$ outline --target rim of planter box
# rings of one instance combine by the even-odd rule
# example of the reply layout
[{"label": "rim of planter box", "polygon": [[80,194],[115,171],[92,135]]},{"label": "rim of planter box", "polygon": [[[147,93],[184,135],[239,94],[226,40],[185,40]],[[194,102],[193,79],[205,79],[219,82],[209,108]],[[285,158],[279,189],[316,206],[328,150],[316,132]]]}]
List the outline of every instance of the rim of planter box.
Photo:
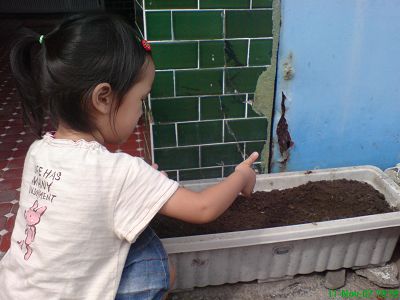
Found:
[{"label": "rim of planter box", "polygon": [[[169,254],[187,252],[239,247],[292,241],[344,234],[400,226],[400,211],[394,212],[333,220],[277,227],[261,229],[256,229],[232,232],[168,238],[162,238],[163,244]],[[385,198],[389,205],[399,208],[400,203],[396,203],[395,194],[400,198],[400,187],[386,174],[381,170],[374,166],[367,165],[363,166],[359,166],[335,168],[305,171],[265,174],[257,175],[257,180],[287,177],[303,177],[308,176],[310,180],[322,174],[358,172],[365,170],[372,172],[384,182],[386,189]],[[187,188],[195,186],[212,184],[222,179],[204,179],[202,180],[194,180],[181,182],[181,185]],[[313,180],[315,181],[324,180],[324,179]],[[372,185],[374,183],[366,181]],[[257,183],[255,189],[257,192]]]}]

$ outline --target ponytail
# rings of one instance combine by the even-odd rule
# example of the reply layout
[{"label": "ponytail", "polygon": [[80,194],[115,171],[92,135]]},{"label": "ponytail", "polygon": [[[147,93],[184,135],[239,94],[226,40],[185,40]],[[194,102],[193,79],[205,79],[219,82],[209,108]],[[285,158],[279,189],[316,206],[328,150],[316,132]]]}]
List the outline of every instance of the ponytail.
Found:
[{"label": "ponytail", "polygon": [[10,60],[11,70],[16,81],[17,89],[21,98],[24,125],[28,125],[38,137],[41,137],[45,111],[46,111],[45,105],[40,93],[39,75],[40,75],[39,69],[40,57],[38,51],[44,45],[40,45],[39,40],[40,35],[27,28],[23,28],[20,32],[19,38],[14,45],[10,54]]},{"label": "ponytail", "polygon": [[11,69],[16,80],[18,89],[22,102],[24,123],[30,126],[40,138],[42,134],[44,116],[48,115],[53,125],[57,128],[61,123],[75,131],[90,133],[96,129],[96,123],[91,113],[90,99],[93,91],[99,83],[109,83],[115,96],[116,112],[122,102],[123,97],[129,90],[141,77],[142,67],[146,60],[148,54],[141,44],[133,27],[125,22],[118,16],[106,13],[90,13],[69,16],[43,37],[27,28],[22,31],[19,39],[13,48],[10,56],[11,62]]}]

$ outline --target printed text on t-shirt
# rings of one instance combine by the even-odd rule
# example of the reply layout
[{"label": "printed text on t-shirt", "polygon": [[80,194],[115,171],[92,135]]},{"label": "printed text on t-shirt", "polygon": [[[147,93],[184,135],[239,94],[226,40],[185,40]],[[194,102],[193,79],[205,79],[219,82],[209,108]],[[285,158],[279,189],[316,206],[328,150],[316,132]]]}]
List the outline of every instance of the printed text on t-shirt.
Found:
[{"label": "printed text on t-shirt", "polygon": [[50,192],[51,188],[54,182],[55,181],[59,181],[61,178],[61,172],[50,169],[44,168],[42,166],[36,165],[34,171],[35,175],[34,176],[29,187],[29,194],[36,196],[36,200],[40,199],[45,200],[52,202],[56,196],[56,195]]}]

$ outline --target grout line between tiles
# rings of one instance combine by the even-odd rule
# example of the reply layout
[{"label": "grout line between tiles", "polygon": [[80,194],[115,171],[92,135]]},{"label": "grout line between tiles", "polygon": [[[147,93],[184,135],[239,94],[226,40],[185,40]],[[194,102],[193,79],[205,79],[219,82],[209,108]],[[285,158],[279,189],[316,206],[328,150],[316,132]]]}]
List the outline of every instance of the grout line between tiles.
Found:
[{"label": "grout line between tiles", "polygon": [[226,10],[223,10],[222,14],[223,30],[223,40],[227,39],[226,38]]},{"label": "grout line between tiles", "polygon": [[[217,67],[203,68],[200,70],[216,70],[235,69],[239,69],[258,68],[264,68],[271,65],[258,65],[254,66],[237,66],[221,67]],[[195,68],[182,68],[180,69],[163,69],[157,70],[157,72],[161,72],[180,71],[195,71],[199,69]]]},{"label": "grout line between tiles", "polygon": [[[196,120],[180,121],[162,122],[157,124],[164,125],[173,124],[177,123],[181,124],[196,123],[203,122],[201,123],[208,122],[218,121],[222,120],[222,119],[206,119],[208,120]],[[229,121],[246,120],[248,121],[253,120],[262,119],[266,119],[266,117],[264,116],[259,116],[257,117],[247,118],[243,117],[231,118],[227,118],[223,119],[223,120]]]},{"label": "grout line between tiles", "polygon": [[201,168],[202,164],[201,148],[201,146],[198,147],[199,155],[199,168]]},{"label": "grout line between tiles", "polygon": [[171,28],[171,39],[174,40],[175,40],[174,32],[173,21],[173,14],[171,10],[170,14]]},{"label": "grout line between tiles", "polygon": [[198,55],[198,58],[197,63],[198,61],[197,68],[198,69],[200,69],[200,41],[197,41],[198,50],[197,48],[198,52],[197,50],[198,54],[197,52]]},{"label": "grout line between tiles", "polygon": [[[170,169],[164,170],[165,172],[184,171],[189,171],[203,169],[211,169],[220,167],[218,166],[214,165],[216,166],[211,166],[196,168],[184,168],[177,170],[179,169]],[[238,166],[236,165],[240,163],[235,164],[225,165],[221,168],[228,167],[233,167]],[[261,162],[256,162],[252,164],[255,165],[261,165]]]},{"label": "grout line between tiles", "polygon": [[248,116],[248,102],[249,94],[246,94],[245,109],[245,117],[247,120]]},{"label": "grout line between tiles", "polygon": [[249,67],[250,52],[250,39],[248,39],[247,52],[247,67]]},{"label": "grout line between tiles", "polygon": [[171,70],[173,71],[173,78],[174,92],[174,98],[175,98],[177,97],[176,92],[176,74],[175,70]]},{"label": "grout line between tiles", "polygon": [[[189,40],[191,39],[185,40],[186,39],[181,39],[179,40],[150,40],[151,43],[169,43],[173,42],[178,43],[184,43],[198,41],[210,41],[210,39],[197,39]],[[273,40],[273,37],[253,37],[250,39],[257,40],[262,40],[264,39],[269,40]],[[240,40],[247,40],[250,38],[246,37],[244,38],[229,38],[229,40],[237,41]],[[224,41],[225,39],[225,37],[219,39],[218,38],[214,39],[211,40],[213,41]]]},{"label": "grout line between tiles", "polygon": [[195,95],[191,95],[166,97],[158,97],[152,98],[152,100],[165,101],[176,99],[181,99],[190,98],[201,97],[206,98],[204,97],[209,97],[228,96],[244,96],[247,94],[244,92],[242,93],[228,93],[223,95],[219,94],[215,94]]},{"label": "grout line between tiles", "polygon": [[176,147],[178,147],[179,146],[178,141],[178,128],[177,127],[178,123],[175,123],[175,128],[176,142]]},{"label": "grout line between tiles", "polygon": [[154,124],[152,123],[148,124],[150,125],[150,132],[151,148],[151,156],[152,164],[156,163],[155,162],[155,156],[154,151],[155,147],[154,145],[153,128]]},{"label": "grout line between tiles", "polygon": [[[256,140],[232,142],[211,143],[206,144],[202,144],[199,146],[216,146],[227,145],[231,145],[229,144],[235,145],[239,143],[250,143],[261,142],[265,142],[268,140],[264,139],[262,140]],[[170,147],[160,147],[154,149],[156,150],[172,149],[181,148],[194,148],[200,145],[179,145],[181,146],[174,147],[168,146]]]},{"label": "grout line between tiles", "polygon": [[225,140],[225,119],[223,119],[222,122],[222,141],[224,144]]},{"label": "grout line between tiles", "polygon": [[147,33],[147,13],[145,7],[145,1],[143,1],[143,18],[144,34],[144,39],[148,40]]},{"label": "grout line between tiles", "polygon": [[[177,11],[178,12],[183,12],[200,11],[204,12],[209,11],[217,11],[226,10],[223,8],[214,8],[216,9],[210,8],[201,9],[189,8],[183,8],[181,9],[148,9],[148,11],[155,12],[164,12],[167,10],[173,12]],[[253,8],[252,11],[271,11],[274,9],[270,8]],[[229,10],[236,11],[248,11],[251,9],[247,8],[229,8]],[[165,1],[167,0],[163,0]]]},{"label": "grout line between tiles", "polygon": [[[143,9],[141,10],[145,9],[141,6],[143,5],[139,5],[141,4],[137,1],[139,0],[135,0],[135,2]],[[143,2],[144,2],[144,1],[143,0]]]},{"label": "grout line between tiles", "polygon": [[198,121],[201,121],[201,98],[199,95],[198,100]]},{"label": "grout line between tiles", "polygon": [[145,38],[143,37],[145,37],[144,33],[141,31],[140,27],[136,21],[134,22],[136,25],[136,27],[139,31],[143,38],[144,40]]},{"label": "grout line between tiles", "polygon": [[226,87],[225,82],[226,73],[226,69],[225,67],[222,71],[223,78],[222,81],[222,94],[225,95],[225,85]]}]

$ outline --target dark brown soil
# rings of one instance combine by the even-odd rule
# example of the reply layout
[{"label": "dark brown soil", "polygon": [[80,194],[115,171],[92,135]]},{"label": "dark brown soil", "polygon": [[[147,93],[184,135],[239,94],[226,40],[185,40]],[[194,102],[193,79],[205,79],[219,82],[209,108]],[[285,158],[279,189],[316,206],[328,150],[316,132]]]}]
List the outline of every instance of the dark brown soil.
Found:
[{"label": "dark brown soil", "polygon": [[239,196],[229,209],[216,220],[210,223],[201,225],[191,224],[174,219],[159,215],[151,222],[151,226],[161,238],[186,236],[227,232],[274,227],[331,220],[396,211],[388,205],[383,195],[367,183],[344,179],[342,180],[310,182],[294,188],[282,190],[273,190],[269,192],[255,192],[250,199]]}]

